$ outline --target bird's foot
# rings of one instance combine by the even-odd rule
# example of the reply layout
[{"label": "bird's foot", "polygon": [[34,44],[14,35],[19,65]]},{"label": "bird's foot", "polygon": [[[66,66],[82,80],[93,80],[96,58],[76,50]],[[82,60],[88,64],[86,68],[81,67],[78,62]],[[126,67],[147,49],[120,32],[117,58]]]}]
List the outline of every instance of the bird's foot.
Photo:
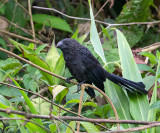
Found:
[{"label": "bird's foot", "polygon": [[70,80],[74,79],[74,77],[70,77],[66,79],[65,82],[69,84],[71,83]]},{"label": "bird's foot", "polygon": [[87,81],[83,81],[79,83],[77,87],[77,94],[81,89],[80,88],[82,84],[83,84]]}]

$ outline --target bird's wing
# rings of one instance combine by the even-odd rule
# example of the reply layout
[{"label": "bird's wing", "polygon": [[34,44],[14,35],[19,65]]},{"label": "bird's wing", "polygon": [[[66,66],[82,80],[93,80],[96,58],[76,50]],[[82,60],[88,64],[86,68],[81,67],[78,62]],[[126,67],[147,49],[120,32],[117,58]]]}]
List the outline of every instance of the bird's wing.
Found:
[{"label": "bird's wing", "polygon": [[86,49],[84,53],[82,50],[81,54],[82,53],[81,57],[83,65],[85,66],[85,73],[87,76],[89,81],[93,82],[92,83],[103,91],[104,91],[104,85],[103,83],[106,79],[105,75],[104,70],[101,66],[97,59],[90,53],[90,50],[89,52],[87,48],[87,52]]}]

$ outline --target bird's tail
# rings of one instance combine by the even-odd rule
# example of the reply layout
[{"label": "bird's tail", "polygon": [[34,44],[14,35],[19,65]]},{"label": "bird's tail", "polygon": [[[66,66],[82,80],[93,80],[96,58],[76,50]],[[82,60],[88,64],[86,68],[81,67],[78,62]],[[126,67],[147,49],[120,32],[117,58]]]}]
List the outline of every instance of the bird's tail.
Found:
[{"label": "bird's tail", "polygon": [[134,92],[143,93],[147,94],[148,93],[145,89],[145,85],[141,82],[134,82],[118,76],[110,73],[106,72],[106,78],[107,78],[118,85],[122,87],[122,88],[128,90],[126,91]]}]

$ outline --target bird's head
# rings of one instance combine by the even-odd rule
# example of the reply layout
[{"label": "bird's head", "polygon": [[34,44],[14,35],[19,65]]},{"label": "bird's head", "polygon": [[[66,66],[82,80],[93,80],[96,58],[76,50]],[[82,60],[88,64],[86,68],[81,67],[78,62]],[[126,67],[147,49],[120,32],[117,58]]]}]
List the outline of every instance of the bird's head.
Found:
[{"label": "bird's head", "polygon": [[56,46],[58,48],[62,50],[63,51],[74,48],[75,47],[77,47],[77,45],[80,45],[76,40],[68,38],[64,39],[58,42]]}]

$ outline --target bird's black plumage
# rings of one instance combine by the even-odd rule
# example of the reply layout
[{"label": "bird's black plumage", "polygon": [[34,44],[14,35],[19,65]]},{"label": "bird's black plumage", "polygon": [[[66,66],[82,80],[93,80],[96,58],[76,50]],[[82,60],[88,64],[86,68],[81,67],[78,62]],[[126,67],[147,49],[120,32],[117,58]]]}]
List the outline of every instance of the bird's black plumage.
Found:
[{"label": "bird's black plumage", "polygon": [[[93,84],[103,91],[104,91],[104,82],[106,79],[106,78],[120,86],[128,90],[133,91],[140,93],[146,93],[147,95],[147,91],[143,88],[145,88],[145,85],[141,82],[134,82],[118,76],[110,73],[108,72],[104,69],[103,68],[98,61],[87,48],[78,43],[76,40],[68,38],[66,38],[59,42],[58,41],[57,48],[61,49],[63,53],[66,66],[69,70],[70,72],[75,78],[78,82],[84,82],[90,84],[94,83]],[[89,89],[86,89],[87,94],[91,96],[93,98],[95,97],[95,93],[93,89],[91,88],[87,88]]]}]

